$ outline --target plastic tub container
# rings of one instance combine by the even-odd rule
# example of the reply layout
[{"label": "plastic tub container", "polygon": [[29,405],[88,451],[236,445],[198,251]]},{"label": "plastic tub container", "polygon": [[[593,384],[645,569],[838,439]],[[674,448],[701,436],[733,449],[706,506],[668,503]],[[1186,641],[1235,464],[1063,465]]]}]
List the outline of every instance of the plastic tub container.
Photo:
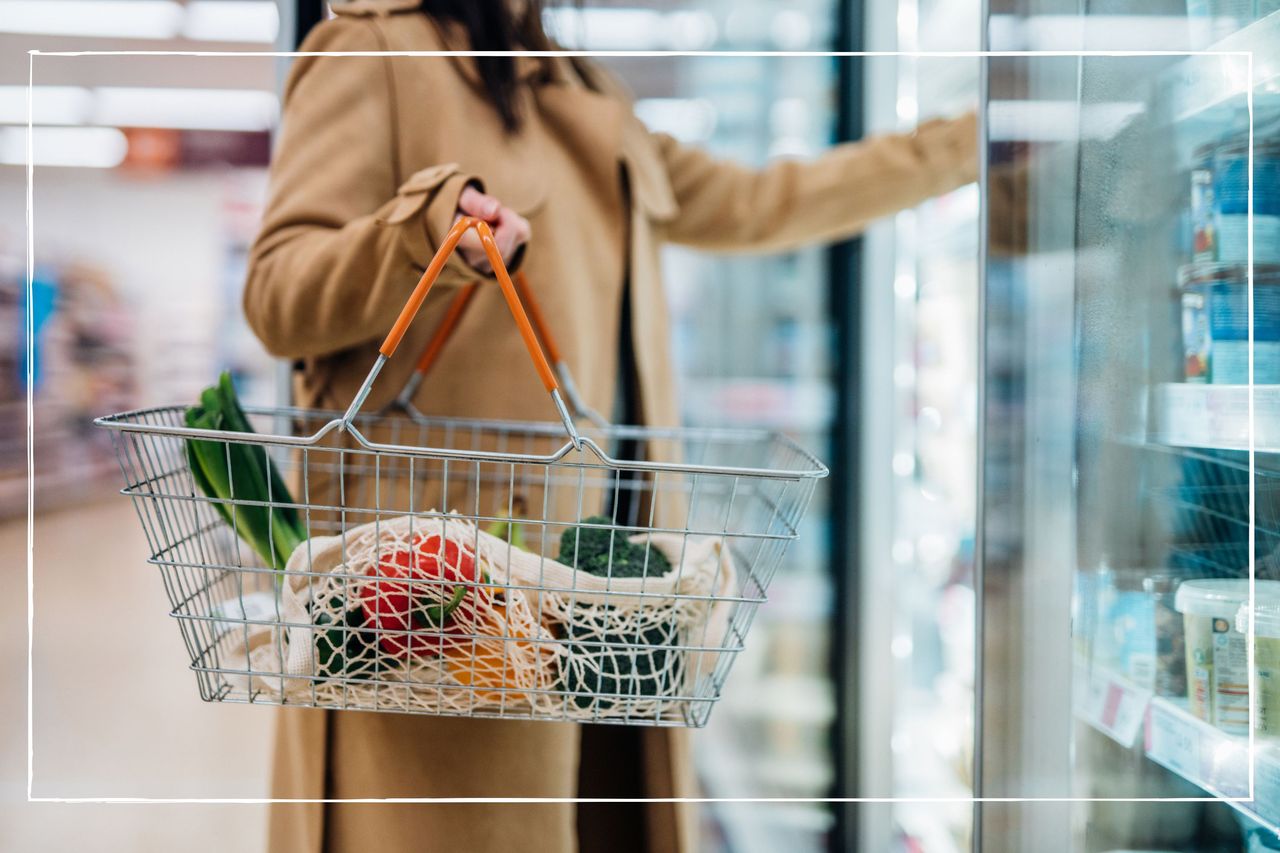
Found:
[{"label": "plastic tub container", "polygon": [[[1185,581],[1178,587],[1174,607],[1183,615],[1189,707],[1194,715],[1231,734],[1247,734],[1249,717],[1248,660],[1245,635],[1236,629],[1237,611],[1250,600],[1248,579],[1201,579]],[[1280,581],[1255,581],[1255,595],[1259,601],[1280,600]]]},{"label": "plastic tub container", "polygon": [[[1184,354],[1184,374],[1186,381],[1219,384],[1248,384],[1249,337],[1247,268],[1238,264],[1194,263],[1179,269],[1182,306],[1182,335]],[[1254,383],[1259,384],[1280,384],[1280,266],[1255,264],[1253,282]]]},{"label": "plastic tub container", "polygon": [[[1280,738],[1280,598],[1265,598],[1256,593],[1254,613],[1254,659],[1255,689],[1257,697],[1254,712],[1254,730],[1257,737]],[[1237,610],[1236,631],[1244,636],[1248,628],[1249,607],[1247,602]]]}]

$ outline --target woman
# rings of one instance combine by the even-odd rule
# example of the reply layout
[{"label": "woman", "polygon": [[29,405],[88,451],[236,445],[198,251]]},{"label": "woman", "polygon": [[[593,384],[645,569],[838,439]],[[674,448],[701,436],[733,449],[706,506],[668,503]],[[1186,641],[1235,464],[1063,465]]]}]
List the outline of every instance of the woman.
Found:
[{"label": "woman", "polygon": [[[489,221],[508,264],[526,271],[589,406],[631,422],[668,426],[678,420],[657,251],[665,241],[716,250],[775,251],[852,235],[870,221],[975,179],[976,132],[972,118],[923,124],[914,134],[876,138],[836,148],[816,161],[779,163],[759,172],[726,163],[644,128],[617,87],[590,62],[569,58],[304,56],[293,62],[264,228],[253,250],[245,298],[248,320],[271,352],[296,362],[298,405],[340,410],[348,404],[433,250],[460,214]],[[291,710],[280,713],[272,795],[283,798],[485,797],[695,797],[686,733],[679,730]],[[696,828],[691,810],[678,804],[340,805],[310,803],[273,807],[270,848],[278,853],[377,851],[693,851]],[[308,52],[542,49],[547,46],[534,0],[364,0],[335,6],[336,18],[317,27],[302,48]],[[496,287],[481,288],[459,330],[414,399],[426,414],[555,421]],[[490,272],[474,242],[451,258],[403,348],[414,354],[438,322],[452,290]],[[374,408],[397,393],[412,368],[412,355],[389,362],[368,405]]]}]

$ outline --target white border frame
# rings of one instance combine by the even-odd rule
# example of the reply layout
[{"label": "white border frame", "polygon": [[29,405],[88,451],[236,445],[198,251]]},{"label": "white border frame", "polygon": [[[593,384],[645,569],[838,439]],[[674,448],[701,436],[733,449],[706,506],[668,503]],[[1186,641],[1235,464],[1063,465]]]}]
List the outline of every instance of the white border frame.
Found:
[{"label": "white border frame", "polygon": [[47,51],[29,50],[27,139],[26,250],[26,305],[24,323],[26,334],[27,431],[27,781],[27,803],[170,804],[378,803],[409,804],[487,803],[494,804],[563,803],[900,803],[981,803],[1210,802],[1251,803],[1255,801],[1254,723],[1255,703],[1250,702],[1248,797],[1097,798],[1087,797],[904,797],[799,798],[703,797],[679,798],[473,797],[314,798],[230,797],[213,798],[85,797],[33,796],[34,774],[33,654],[34,638],[34,446],[33,387],[34,354],[32,292],[34,277],[34,65],[36,57],[125,56],[255,57],[291,58],[300,56],[431,57],[538,57],[549,56],[630,58],[681,57],[853,58],[898,57],[923,58],[1150,57],[1231,56],[1247,58],[1246,98],[1248,114],[1247,314],[1248,338],[1249,576],[1250,617],[1246,636],[1250,696],[1255,695],[1254,648],[1255,537],[1256,487],[1255,478],[1253,292],[1254,51],[1189,50],[1079,51],[701,51],[351,51],[329,52],[301,51],[160,51],[126,50]]}]

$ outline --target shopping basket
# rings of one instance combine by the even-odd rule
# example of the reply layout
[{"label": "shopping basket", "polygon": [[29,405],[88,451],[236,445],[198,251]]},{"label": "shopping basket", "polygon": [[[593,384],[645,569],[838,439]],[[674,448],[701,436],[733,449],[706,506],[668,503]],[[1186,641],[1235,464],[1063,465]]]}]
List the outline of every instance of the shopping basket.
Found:
[{"label": "shopping basket", "polygon": [[[413,292],[347,411],[248,407],[252,431],[229,432],[188,426],[183,405],[136,410],[96,420],[113,434],[128,494],[132,498],[205,700],[442,715],[692,726],[704,725],[787,547],[796,538],[817,481],[828,473],[817,458],[780,433],[749,429],[664,429],[611,425],[584,405],[525,280],[507,274],[487,225],[465,217],[452,229]],[[424,416],[412,403],[414,392],[480,285],[465,286],[452,300],[403,393],[383,412],[361,411],[379,372],[394,352],[452,250],[467,229],[475,228],[532,360],[560,416],[559,424]],[[212,498],[201,489],[186,455],[193,441],[230,456],[249,447],[276,466],[286,486],[251,499],[242,493]],[[280,567],[264,563],[236,534],[237,512],[289,510],[309,534]]]}]

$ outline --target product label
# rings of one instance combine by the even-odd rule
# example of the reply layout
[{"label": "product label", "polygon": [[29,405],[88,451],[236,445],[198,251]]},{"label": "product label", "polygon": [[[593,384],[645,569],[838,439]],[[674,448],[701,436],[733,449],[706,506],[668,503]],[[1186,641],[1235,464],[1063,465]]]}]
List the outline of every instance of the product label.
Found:
[{"label": "product label", "polygon": [[1187,290],[1182,295],[1182,336],[1184,352],[1184,374],[1187,382],[1207,382],[1210,348],[1210,332],[1208,315],[1205,309],[1206,296],[1202,290]]},{"label": "product label", "polygon": [[1213,221],[1213,204],[1212,173],[1209,169],[1202,168],[1191,171],[1191,213],[1193,232],[1193,252],[1196,260],[1214,260],[1217,256],[1216,236]]},{"label": "product label", "polygon": [[[1210,381],[1215,384],[1236,384],[1243,385],[1249,383],[1249,341],[1217,341],[1213,345],[1208,368]],[[1255,384],[1280,384],[1280,342],[1268,341],[1255,341],[1253,345],[1254,351],[1254,369],[1253,376]]]},{"label": "product label", "polygon": [[1186,663],[1187,668],[1189,709],[1194,716],[1202,720],[1209,721],[1211,712],[1210,703],[1213,659],[1212,636],[1210,628],[1211,619],[1205,617],[1186,615],[1185,622]]},{"label": "product label", "polygon": [[[1248,215],[1242,214],[1220,214],[1214,217],[1215,236],[1217,247],[1217,260],[1229,263],[1245,263],[1248,259]],[[1253,218],[1254,263],[1274,263],[1280,261],[1280,216],[1255,214]]]},{"label": "product label", "polygon": [[1280,638],[1260,637],[1255,636],[1255,660],[1257,701],[1255,707],[1255,731],[1259,737],[1280,737]]},{"label": "product label", "polygon": [[1235,630],[1229,619],[1216,617],[1212,620],[1213,640],[1212,703],[1212,722],[1219,728],[1229,733],[1244,734],[1248,732],[1249,706],[1247,646],[1244,635]]}]

